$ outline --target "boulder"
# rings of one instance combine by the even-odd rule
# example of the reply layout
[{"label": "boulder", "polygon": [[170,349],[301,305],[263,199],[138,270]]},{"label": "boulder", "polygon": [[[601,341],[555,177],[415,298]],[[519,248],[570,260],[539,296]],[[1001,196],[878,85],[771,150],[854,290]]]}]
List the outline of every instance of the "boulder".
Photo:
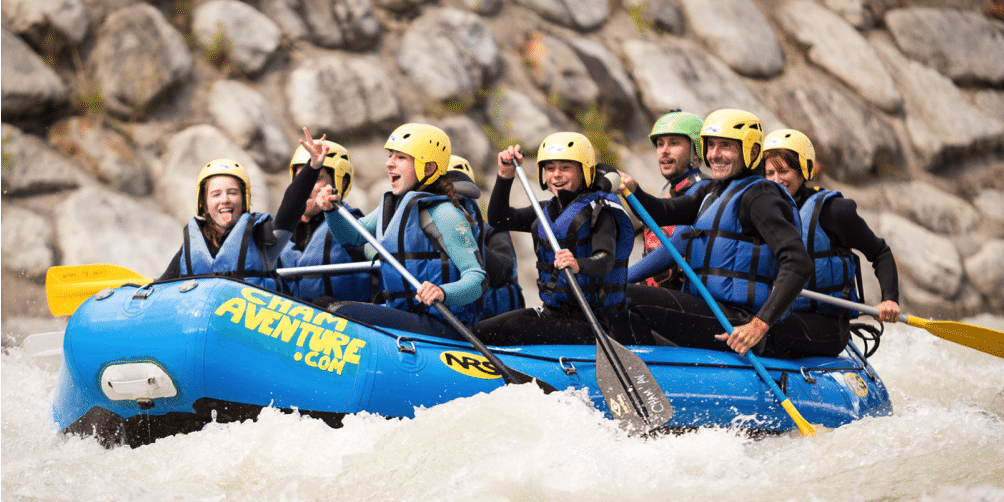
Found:
[{"label": "boulder", "polygon": [[3,26],[2,31],[2,73],[3,77],[0,81],[0,102],[2,106],[4,121],[13,121],[18,119],[45,120],[52,115],[53,111],[66,105],[69,99],[69,89],[55,72],[23,41],[16,35]]},{"label": "boulder", "polygon": [[610,2],[606,0],[515,0],[520,4],[532,10],[545,19],[561,25],[582,31],[590,31],[604,24],[609,17],[611,12]]},{"label": "boulder", "polygon": [[305,40],[309,39],[311,32],[306,23],[301,12],[301,0],[261,0],[258,4],[261,12],[278,25],[281,30],[283,37],[292,40]]},{"label": "boulder", "polygon": [[90,70],[96,78],[102,102],[109,112],[121,117],[133,119],[142,117],[174,87],[182,85],[192,73],[193,60],[183,35],[152,5],[141,3],[113,11],[100,27],[88,59]]},{"label": "boulder", "polygon": [[999,222],[1004,222],[1004,191],[989,189],[984,189],[979,192],[976,198],[972,201],[974,205],[980,212],[983,216]]},{"label": "boulder", "polygon": [[369,48],[378,40],[381,33],[381,26],[370,0],[302,0],[302,6],[307,34],[310,40],[323,47],[336,49],[343,48],[357,51]]},{"label": "boulder", "polygon": [[885,15],[885,23],[900,50],[910,58],[936,70],[959,84],[979,84],[1000,87],[1004,82],[1004,65],[1001,58],[1004,53],[1004,24],[987,18],[978,12],[948,8],[920,7],[907,7],[888,11]]},{"label": "boulder", "polygon": [[219,64],[228,64],[242,74],[255,75],[259,73],[280,45],[281,30],[278,24],[253,7],[237,0],[212,0],[195,7],[192,19],[192,33],[211,62],[216,58],[220,58]]},{"label": "boulder", "polygon": [[782,86],[777,94],[770,94],[766,97],[781,114],[781,118],[792,127],[805,133],[812,140],[817,156],[817,166],[821,173],[842,181],[859,180],[890,166],[901,166],[904,162],[902,148],[893,127],[885,117],[862,102],[858,96],[849,94],[840,87],[826,82],[806,82],[801,79],[792,79]]},{"label": "boulder", "polygon": [[[424,4],[430,3],[432,0],[375,0],[376,7],[378,7],[396,12],[405,12],[416,8]],[[497,5],[497,0],[495,2]]]},{"label": "boulder", "polygon": [[295,124],[306,127],[314,134],[327,133],[330,138],[343,138],[396,122],[401,115],[401,108],[394,91],[392,80],[384,70],[364,58],[330,55],[321,55],[305,60],[290,72],[286,85],[286,97],[290,108],[289,112]]},{"label": "boulder", "polygon": [[958,234],[972,230],[977,226],[980,220],[980,215],[967,201],[923,181],[915,180],[909,182],[888,184],[884,185],[885,196],[891,209],[932,231],[943,234]]},{"label": "boulder", "polygon": [[560,130],[554,119],[543,105],[534,102],[531,97],[516,90],[500,87],[489,95],[485,102],[485,112],[489,122],[497,136],[488,138],[497,146],[505,147],[511,144],[520,144],[523,151],[530,155],[535,155],[536,150],[547,135]]},{"label": "boulder", "polygon": [[24,133],[19,129],[4,123],[2,127],[3,147],[3,176],[0,176],[0,185],[5,196],[29,196],[76,188],[80,183],[80,166],[73,160],[55,150],[40,138]]},{"label": "boulder", "polygon": [[245,83],[233,80],[219,80],[213,84],[210,90],[208,110],[215,124],[249,152],[255,161],[270,172],[284,171],[287,167],[296,143],[289,139],[268,99],[253,87]]},{"label": "boulder", "polygon": [[434,100],[471,99],[477,90],[490,85],[499,72],[501,63],[499,48],[488,26],[475,13],[454,9],[441,9],[427,13],[410,25],[395,54],[399,68],[423,94]]},{"label": "boulder", "polygon": [[483,186],[485,175],[495,176],[496,172],[496,158],[497,152],[486,136],[483,130],[476,122],[466,115],[455,115],[433,122],[439,127],[445,131],[450,138],[452,151],[454,155],[460,156],[468,160],[475,174],[476,182]]},{"label": "boulder", "polygon": [[4,0],[1,5],[4,23],[41,52],[55,55],[68,49],[80,46],[89,32],[91,23],[84,0]]},{"label": "boulder", "polygon": [[633,0],[626,3],[625,7],[629,13],[635,13],[648,25],[654,27],[656,31],[682,36],[685,31],[685,24],[683,16],[672,0]]},{"label": "boulder", "polygon": [[27,276],[36,279],[44,276],[48,268],[55,264],[53,229],[49,222],[43,217],[32,211],[7,202],[2,212],[2,239],[3,267],[8,270],[24,272]]},{"label": "boulder", "polygon": [[1004,91],[992,89],[981,89],[974,92],[973,100],[976,106],[984,113],[1004,123]]},{"label": "boulder", "polygon": [[111,263],[123,266],[149,277],[157,277],[165,270],[170,261],[182,244],[182,227],[176,219],[167,214],[143,204],[134,199],[97,187],[85,187],[68,195],[54,210],[56,233],[64,266],[97,263]]},{"label": "boulder", "polygon": [[917,224],[893,213],[882,213],[876,233],[884,238],[894,253],[900,272],[906,274],[917,284],[929,292],[937,295],[944,299],[954,298],[962,284],[963,267],[960,256],[952,242],[946,238],[933,233]]},{"label": "boulder", "polygon": [[808,59],[821,67],[843,82],[867,100],[886,112],[895,113],[902,107],[903,99],[892,78],[866,39],[845,20],[819,4],[809,0],[795,0],[784,3],[777,14],[779,24],[799,43],[805,47]]},{"label": "boulder", "polygon": [[568,43],[585,66],[592,80],[599,88],[598,106],[606,115],[609,120],[609,127],[627,129],[637,107],[635,99],[637,91],[633,82],[624,68],[619,57],[612,53],[604,46],[596,41],[580,37],[570,37]]},{"label": "boulder", "polygon": [[122,134],[106,126],[100,119],[90,116],[74,116],[55,124],[49,134],[49,143],[67,155],[76,159],[98,180],[116,190],[137,197],[149,195],[152,190],[152,182],[144,162],[136,154],[129,140]]},{"label": "boulder", "polygon": [[994,300],[1000,306],[1004,300],[1004,258],[1004,240],[998,239],[993,239],[986,242],[977,253],[967,258],[964,263],[965,268],[968,279],[982,295],[989,299]]},{"label": "boulder", "polygon": [[629,71],[637,84],[642,103],[655,118],[675,109],[681,109],[703,117],[720,108],[737,108],[749,111],[759,117],[765,130],[769,131],[786,127],[756,96],[728,66],[687,41],[666,38],[659,44],[638,40],[626,40],[623,45]]},{"label": "boulder", "polygon": [[879,56],[892,75],[904,99],[904,108],[907,128],[914,147],[919,152],[921,164],[930,169],[947,159],[1000,145],[1004,136],[1004,123],[986,115],[972,105],[950,79],[922,64],[908,59],[889,43],[876,38],[873,43]]},{"label": "boulder", "polygon": [[272,201],[262,170],[246,151],[227,137],[223,132],[213,126],[204,124],[189,127],[176,134],[167,141],[167,158],[162,161],[155,173],[157,197],[169,214],[175,218],[174,226],[178,227],[195,215],[198,189],[197,184],[198,175],[202,168],[213,160],[222,158],[231,159],[246,169],[251,181],[251,211],[264,212],[274,212],[279,206]]},{"label": "boulder", "polygon": [[482,16],[490,16],[496,14],[500,9],[502,4],[500,0],[462,0],[462,4],[467,8],[476,13]]},{"label": "boulder", "polygon": [[873,27],[875,20],[875,16],[870,3],[864,0],[823,0],[823,5],[841,17],[856,29],[861,30],[866,30]]},{"label": "boulder", "polygon": [[747,0],[680,0],[680,5],[689,23],[689,27],[709,50],[713,54],[722,60],[734,71],[745,76],[757,78],[770,78],[778,75],[783,71],[785,64],[784,55],[776,35],[767,19],[754,3]]},{"label": "boulder", "polygon": [[549,99],[553,105],[570,115],[583,111],[596,102],[600,96],[599,86],[593,81],[586,67],[569,45],[556,38],[531,32],[531,44],[539,44],[540,49],[534,51],[535,57],[529,73],[536,84]]}]

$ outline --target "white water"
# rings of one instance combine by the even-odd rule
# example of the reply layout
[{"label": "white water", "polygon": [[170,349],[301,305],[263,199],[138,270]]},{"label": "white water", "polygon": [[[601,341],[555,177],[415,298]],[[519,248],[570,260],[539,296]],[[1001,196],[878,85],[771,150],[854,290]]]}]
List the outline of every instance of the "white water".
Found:
[{"label": "white water", "polygon": [[[104,449],[93,440],[58,435],[50,411],[56,371],[42,368],[16,348],[2,355],[2,500],[274,501],[353,500],[533,501],[682,500],[691,501],[861,501],[1004,502],[1004,360],[946,342],[918,329],[899,325],[888,328],[879,351],[871,360],[891,392],[895,416],[864,420],[808,438],[788,436],[751,440],[722,429],[649,440],[628,437],[574,393],[543,394],[533,386],[512,387],[422,410],[411,420],[390,420],[368,415],[348,416],[342,429],[330,429],[322,422],[267,410],[257,422],[208,426],[200,432],[167,438],[145,447]],[[1003,321],[986,317],[968,322],[1002,329]]]}]

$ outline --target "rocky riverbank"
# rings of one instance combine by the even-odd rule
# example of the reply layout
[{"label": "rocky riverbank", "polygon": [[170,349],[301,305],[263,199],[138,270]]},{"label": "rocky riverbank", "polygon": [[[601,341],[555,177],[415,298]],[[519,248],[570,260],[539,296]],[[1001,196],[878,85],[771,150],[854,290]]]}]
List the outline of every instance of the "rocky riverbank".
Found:
[{"label": "rocky riverbank", "polygon": [[[824,171],[819,183],[855,199],[872,228],[889,242],[899,262],[904,312],[947,319],[1004,309],[1004,24],[986,1],[747,0],[324,0],[193,1],[5,0],[2,5],[2,241],[4,345],[26,333],[58,329],[66,320],[50,318],[44,304],[44,273],[53,264],[115,263],[155,277],[181,245],[181,227],[194,211],[194,176],[209,159],[233,157],[251,171],[254,210],[275,211],[288,179],[288,161],[302,125],[348,147],[357,175],[348,203],[370,211],[386,188],[383,143],[389,131],[404,121],[428,121],[448,131],[455,153],[470,159],[487,194],[494,182],[494,152],[515,139],[533,152],[543,137],[558,130],[580,130],[591,137],[604,156],[654,191],[662,184],[647,134],[655,118],[676,107],[702,115],[724,106],[757,112],[768,131],[782,127],[799,128],[813,139]],[[530,303],[537,303],[530,239],[518,238],[521,277]],[[874,302],[878,284],[865,265],[866,290]]]}]

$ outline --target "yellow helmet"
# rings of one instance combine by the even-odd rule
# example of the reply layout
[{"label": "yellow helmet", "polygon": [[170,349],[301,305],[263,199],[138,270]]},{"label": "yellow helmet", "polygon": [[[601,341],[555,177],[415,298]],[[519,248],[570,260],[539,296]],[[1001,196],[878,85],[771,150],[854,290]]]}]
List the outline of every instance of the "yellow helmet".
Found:
[{"label": "yellow helmet", "polygon": [[[408,154],[415,159],[416,176],[419,181],[419,185],[430,185],[448,171],[451,153],[451,144],[448,135],[440,129],[434,126],[426,124],[409,123],[400,126],[391,133],[383,148]],[[437,166],[436,172],[427,177],[425,175],[425,165],[429,162],[435,162]]]},{"label": "yellow helmet", "polygon": [[815,150],[809,138],[802,132],[792,129],[780,129],[767,135],[764,140],[764,152],[775,150],[789,150],[797,154],[803,177],[806,181],[813,179],[815,172]]},{"label": "yellow helmet", "polygon": [[543,164],[550,160],[562,160],[578,162],[582,167],[584,178],[584,187],[591,187],[595,174],[595,152],[589,140],[583,134],[572,132],[558,132],[547,136],[539,147],[537,156],[539,184],[543,190],[548,190],[543,175]]},{"label": "yellow helmet", "polygon": [[473,170],[469,163],[465,158],[455,155],[451,155],[450,158],[449,171],[458,171],[466,175],[473,181],[475,180]]},{"label": "yellow helmet", "polygon": [[[348,150],[340,144],[326,140],[325,143],[329,149],[324,159],[323,166],[328,169],[335,188],[344,198],[352,187],[352,179],[354,175],[354,170],[350,160]],[[296,173],[299,168],[308,164],[311,158],[310,152],[301,145],[295,150],[290,162],[290,171],[291,179],[295,178]]]},{"label": "yellow helmet", "polygon": [[[701,153],[702,159],[708,166],[706,137],[716,137],[740,140],[746,169],[753,169],[758,165],[762,155],[763,134],[760,119],[752,113],[735,109],[721,109],[713,112],[705,119],[701,135]],[[755,158],[753,154],[753,145],[759,145]]]},{"label": "yellow helmet", "polygon": [[197,182],[197,215],[202,215],[204,210],[204,200],[203,182],[208,178],[219,175],[228,175],[236,178],[242,183],[244,192],[244,211],[249,213],[251,204],[250,183],[250,179],[245,169],[233,160],[220,158],[212,161],[206,164],[202,169],[199,174]]}]

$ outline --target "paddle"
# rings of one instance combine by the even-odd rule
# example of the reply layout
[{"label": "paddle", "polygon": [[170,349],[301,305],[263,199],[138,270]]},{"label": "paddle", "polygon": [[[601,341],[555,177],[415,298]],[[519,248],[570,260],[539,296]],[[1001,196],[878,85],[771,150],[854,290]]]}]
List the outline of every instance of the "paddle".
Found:
[{"label": "paddle", "polygon": [[[650,229],[659,239],[661,243],[670,253],[673,258],[696,287],[727,333],[732,333],[734,329],[703,283],[673,245],[669,241],[665,234],[655,222],[633,194],[629,190],[625,189],[621,192],[632,207]],[[746,356],[764,382],[768,385],[795,423],[803,436],[815,436],[815,428],[805,420],[787,397],[770,376],[756,355],[751,351],[747,351]]]},{"label": "paddle", "polygon": [[[469,329],[454,316],[448,307],[439,301],[435,301],[433,305],[446,321],[464,337],[466,341],[476,348],[493,366],[502,376],[505,382],[509,384],[520,384],[534,382],[546,393],[556,391],[554,387],[544,381],[530,376],[508,367],[478,339],[474,335]],[[368,230],[343,206],[338,202],[333,202],[339,214],[363,236],[379,253],[381,257],[389,263],[417,290],[421,284]]]},{"label": "paddle", "polygon": [[[597,383],[613,415],[631,430],[643,430],[647,432],[662,426],[672,418],[672,406],[645,363],[639,356],[611,338],[603,331],[581,290],[574,274],[569,268],[563,268],[566,280],[594,332],[597,344],[596,371]],[[551,247],[556,253],[560,247],[538,201],[519,163],[513,158],[512,163],[537,215],[538,223],[545,232]]]},{"label": "paddle", "polygon": [[[923,319],[912,316],[900,315],[898,321],[916,327],[924,329],[933,335],[941,338],[997,357],[1004,358],[1004,332],[954,321],[936,321]],[[879,314],[878,309],[864,304],[857,303],[807,290],[802,290],[800,295],[814,300],[828,303],[845,308],[856,310],[875,316]]]},{"label": "paddle", "polygon": [[[144,285],[153,280],[124,267],[106,264],[89,264],[91,265],[53,266],[48,269],[45,283],[48,305],[51,313],[55,316],[71,315],[86,300],[103,289],[119,287],[125,284]],[[350,263],[284,268],[275,270],[279,275],[285,277],[324,274],[354,273],[379,269],[379,263],[357,262]]]}]

